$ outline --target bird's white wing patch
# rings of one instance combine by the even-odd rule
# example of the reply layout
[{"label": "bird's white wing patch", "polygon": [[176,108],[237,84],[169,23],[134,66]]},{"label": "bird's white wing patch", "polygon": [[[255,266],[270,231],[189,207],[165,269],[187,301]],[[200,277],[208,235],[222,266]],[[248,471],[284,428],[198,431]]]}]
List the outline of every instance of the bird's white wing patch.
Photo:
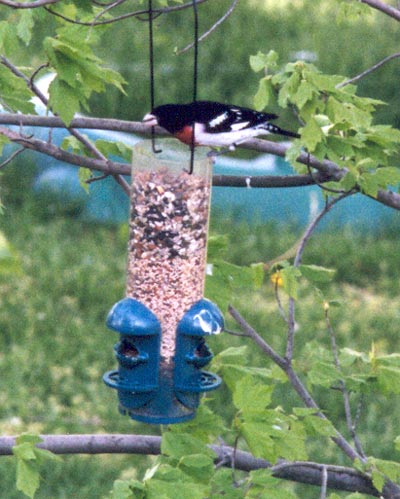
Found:
[{"label": "bird's white wing patch", "polygon": [[226,112],[219,115],[209,122],[209,127],[212,128],[216,127],[225,121],[228,117],[228,113]]},{"label": "bird's white wing patch", "polygon": [[234,131],[238,131],[243,129],[247,127],[250,123],[251,122],[247,121],[245,122],[241,122],[232,124],[231,126],[231,130]]}]

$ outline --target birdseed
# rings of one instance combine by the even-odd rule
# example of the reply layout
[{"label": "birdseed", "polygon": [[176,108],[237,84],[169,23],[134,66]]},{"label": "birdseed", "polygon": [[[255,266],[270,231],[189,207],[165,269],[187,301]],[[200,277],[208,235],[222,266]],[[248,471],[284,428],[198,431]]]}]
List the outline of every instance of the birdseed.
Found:
[{"label": "birdseed", "polygon": [[161,349],[161,356],[163,364],[170,364],[174,356],[176,331],[177,325],[186,311],[196,302],[203,297],[205,272],[210,188],[210,179],[205,176],[191,175],[184,171],[176,173],[164,166],[155,171],[141,170],[133,171],[132,179],[130,230],[128,253],[127,295],[138,300],[145,305],[159,318],[162,330]]}]

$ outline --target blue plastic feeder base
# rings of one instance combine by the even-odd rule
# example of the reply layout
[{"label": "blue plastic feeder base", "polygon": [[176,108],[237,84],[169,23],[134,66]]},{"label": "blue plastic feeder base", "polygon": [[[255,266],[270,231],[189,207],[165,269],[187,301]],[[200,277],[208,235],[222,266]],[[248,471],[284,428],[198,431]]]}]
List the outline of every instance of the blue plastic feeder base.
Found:
[{"label": "blue plastic feeder base", "polygon": [[[197,403],[187,406],[180,402],[175,395],[173,385],[173,381],[171,376],[161,376],[159,380],[159,388],[152,392],[150,400],[137,407],[128,406],[125,396],[121,396],[121,390],[118,391],[119,399],[119,412],[124,415],[128,415],[135,420],[151,424],[171,424],[183,422],[191,419],[195,416],[199,401],[199,393],[194,394]],[[131,393],[132,398],[143,394],[138,393]]]}]

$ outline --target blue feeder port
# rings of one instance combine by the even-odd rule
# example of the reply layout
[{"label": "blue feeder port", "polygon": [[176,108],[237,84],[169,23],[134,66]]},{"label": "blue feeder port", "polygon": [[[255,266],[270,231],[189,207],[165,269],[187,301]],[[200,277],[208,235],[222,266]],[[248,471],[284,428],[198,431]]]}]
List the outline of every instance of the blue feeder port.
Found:
[{"label": "blue feeder port", "polygon": [[119,364],[118,370],[110,371],[103,376],[104,382],[110,387],[118,390],[119,400],[122,412],[142,406],[153,398],[158,388],[158,374],[161,327],[157,318],[149,309],[139,302],[131,298],[125,298],[114,305],[109,313],[106,324],[110,328],[120,333],[120,340],[114,347],[114,351]]},{"label": "blue feeder port", "polygon": [[179,423],[194,417],[195,411],[199,404],[201,393],[215,389],[221,384],[221,380],[217,375],[201,370],[214,357],[205,342],[205,337],[222,331],[224,324],[223,317],[217,306],[208,300],[202,299],[191,307],[178,324],[174,362],[172,366],[162,362],[160,355],[161,325],[159,321],[152,311],[138,301],[131,298],[125,298],[114,305],[107,318],[107,326],[120,334],[120,341],[113,347],[119,365],[118,370],[108,371],[103,377],[105,383],[118,391],[119,409],[122,414],[127,414],[133,419],[148,423],[161,424]]},{"label": "blue feeder port", "polygon": [[208,300],[202,299],[192,306],[182,319],[178,325],[177,330],[175,357],[174,382],[175,394],[179,401],[187,407],[196,408],[199,404],[200,393],[216,389],[221,383],[221,379],[215,374],[200,370],[212,360],[213,356],[205,341],[205,337],[222,331],[224,324],[223,317],[217,306]]}]

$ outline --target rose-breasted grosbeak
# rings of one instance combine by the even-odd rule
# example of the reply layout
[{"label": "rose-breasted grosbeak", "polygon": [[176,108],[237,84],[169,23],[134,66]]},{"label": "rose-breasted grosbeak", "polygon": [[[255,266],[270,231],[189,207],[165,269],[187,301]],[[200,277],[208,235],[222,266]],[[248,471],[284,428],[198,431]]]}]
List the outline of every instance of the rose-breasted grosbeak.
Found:
[{"label": "rose-breasted grosbeak", "polygon": [[168,104],[155,107],[152,111],[144,116],[143,123],[149,126],[161,126],[182,142],[191,146],[194,141],[194,146],[227,147],[232,150],[239,144],[257,136],[271,133],[285,136],[299,138],[298,134],[281,128],[269,122],[279,117],[274,114],[269,114],[242,107],[209,101],[196,101],[188,104]]}]

